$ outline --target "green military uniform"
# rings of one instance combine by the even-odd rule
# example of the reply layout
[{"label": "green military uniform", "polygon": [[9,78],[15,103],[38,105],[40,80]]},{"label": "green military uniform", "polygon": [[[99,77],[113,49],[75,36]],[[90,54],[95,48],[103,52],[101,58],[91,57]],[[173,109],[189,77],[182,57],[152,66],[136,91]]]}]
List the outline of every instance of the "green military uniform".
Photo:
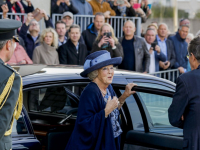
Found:
[{"label": "green military uniform", "polygon": [[[8,150],[12,149],[12,140],[11,135],[14,118],[18,119],[21,113],[22,107],[22,81],[20,75],[11,67],[4,62],[1,58],[3,54],[4,53],[1,53],[2,50],[0,49],[0,150]],[[15,30],[21,26],[21,22],[16,21],[14,20],[4,19],[0,19],[0,41],[3,41],[13,39],[17,40],[15,36],[14,38]]]}]

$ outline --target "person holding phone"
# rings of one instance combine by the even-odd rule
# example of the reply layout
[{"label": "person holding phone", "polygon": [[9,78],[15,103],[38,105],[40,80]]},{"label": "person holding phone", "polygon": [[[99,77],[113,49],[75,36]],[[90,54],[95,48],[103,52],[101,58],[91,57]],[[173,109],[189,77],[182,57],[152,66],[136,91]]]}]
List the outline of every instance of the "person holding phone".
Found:
[{"label": "person holding phone", "polygon": [[149,4],[148,0],[142,0],[141,3],[141,7],[142,9],[145,13],[147,17],[147,18],[151,15],[152,11],[151,10],[152,4]]},{"label": "person holding phone", "polygon": [[[26,22],[23,24],[19,33],[19,35],[24,41],[26,48],[27,53],[30,58],[31,60],[32,58],[33,52],[35,48],[35,47],[39,45],[39,39],[38,41],[40,34],[40,27],[39,23],[35,20],[32,13],[28,13],[27,16]],[[53,28],[53,26],[52,22],[50,18],[44,10],[40,10],[40,14],[42,14],[45,22],[46,28],[51,27]],[[29,33],[27,32],[28,30],[29,32]]]},{"label": "person holding phone", "polygon": [[150,56],[150,60],[149,73],[151,73],[158,72],[159,70],[159,61],[161,61],[165,62],[166,60],[166,56],[162,53],[160,48],[158,44],[154,42],[156,38],[156,31],[155,33],[154,29],[149,28],[146,30],[145,39],[146,44],[148,51],[149,49]]},{"label": "person holding phone", "polygon": [[145,12],[140,8],[140,4],[139,4],[138,0],[129,0],[129,2],[136,12],[136,17],[141,17],[142,21],[142,23],[145,23],[147,18]]},{"label": "person holding phone", "polygon": [[132,17],[136,16],[136,12],[135,11],[131,5],[128,1],[129,0],[114,0],[113,6],[112,9],[116,12],[116,16],[120,16],[124,17],[128,16]]},{"label": "person holding phone", "polygon": [[97,37],[93,45],[91,53],[95,52],[96,51],[106,50],[110,52],[112,58],[117,57],[122,57],[122,58],[124,57],[123,50],[122,46],[121,45],[118,41],[118,40],[115,36],[114,31],[111,25],[107,23],[105,23],[101,28]]}]

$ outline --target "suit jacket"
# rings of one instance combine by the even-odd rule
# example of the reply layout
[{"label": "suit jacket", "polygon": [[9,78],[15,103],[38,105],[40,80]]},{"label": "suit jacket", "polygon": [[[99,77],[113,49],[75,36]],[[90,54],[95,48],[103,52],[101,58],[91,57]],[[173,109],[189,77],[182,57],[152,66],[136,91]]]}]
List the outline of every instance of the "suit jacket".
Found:
[{"label": "suit jacket", "polygon": [[[200,65],[197,69],[183,74],[177,79],[176,93],[174,95],[172,103],[168,111],[169,119],[170,123],[174,126],[181,128],[183,128],[184,141],[183,142],[183,149],[192,150],[199,150],[200,148],[200,96],[200,89],[199,91],[200,83]],[[182,115],[184,116],[184,120],[180,120]]]},{"label": "suit jacket", "polygon": [[67,42],[58,48],[58,51],[60,64],[65,64],[80,65],[84,65],[85,59],[88,54],[87,48],[85,44],[79,43],[78,53],[77,54],[77,50],[75,46],[71,41],[70,38]]},{"label": "suit jacket", "polygon": [[[137,36],[134,36],[134,41],[133,43],[135,55],[135,71],[138,72],[145,72],[143,71],[147,72],[149,71],[150,59],[150,55],[148,49],[147,49],[145,41],[141,38]],[[119,41],[122,45],[123,38],[125,37],[121,37],[120,39],[119,37]],[[144,62],[144,69],[143,66],[143,60]]]},{"label": "suit jacket", "polygon": [[14,71],[15,75],[15,76],[12,88],[9,94],[7,99],[3,105],[4,99],[3,102],[0,102],[0,107],[2,106],[4,107],[0,108],[0,150],[8,150],[12,149],[12,140],[11,135],[7,136],[5,136],[6,131],[7,131],[10,129],[11,125],[11,121],[13,117],[14,109],[16,105],[19,95],[20,88],[21,82],[20,76],[8,65],[6,65],[0,58],[0,71],[1,69],[0,78],[0,94],[1,96],[2,92],[4,89],[10,76],[11,76]]},{"label": "suit jacket", "polygon": [[[172,41],[167,39],[166,41],[167,51],[167,59],[170,63],[170,65],[168,69],[171,69],[174,65],[176,61],[176,58],[174,46],[172,42]],[[155,42],[158,42],[158,39],[156,38]],[[160,70],[163,70],[161,67]],[[162,49],[161,50],[162,52]]]},{"label": "suit jacket", "polygon": [[160,52],[160,54],[157,53],[157,51],[154,51],[155,59],[155,71],[158,72],[159,70],[159,61],[163,61],[164,63],[166,60],[166,55],[165,57],[164,53]]}]

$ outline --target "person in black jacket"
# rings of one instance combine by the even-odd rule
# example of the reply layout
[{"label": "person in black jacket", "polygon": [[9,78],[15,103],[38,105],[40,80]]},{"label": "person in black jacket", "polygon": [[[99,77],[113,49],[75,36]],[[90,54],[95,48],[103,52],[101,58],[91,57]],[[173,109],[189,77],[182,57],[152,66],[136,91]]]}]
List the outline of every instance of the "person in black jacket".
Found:
[{"label": "person in black jacket", "polygon": [[81,35],[80,28],[80,27],[81,26],[73,24],[69,29],[69,37],[68,42],[58,48],[58,51],[60,64],[64,64],[79,65],[83,65],[85,61],[85,59],[88,54],[87,48],[85,44],[80,43],[79,40]]},{"label": "person in black jacket", "polygon": [[[67,29],[66,34],[67,39],[68,37],[68,31],[70,27],[74,22],[73,18],[73,14],[71,12],[67,11],[68,12],[64,12],[62,16],[62,21],[66,23],[66,31]],[[79,40],[80,43],[85,44],[85,42],[82,36],[81,36]]]},{"label": "person in black jacket", "polygon": [[98,34],[98,33],[102,26],[105,22],[105,18],[104,14],[99,12],[100,13],[96,13],[94,18],[94,22],[89,25],[88,25],[87,29],[82,32],[82,35],[84,40],[87,47],[87,50],[90,52],[92,50],[92,46]]},{"label": "person in black jacket", "polygon": [[73,13],[73,14],[77,14],[78,13],[78,9],[75,7],[73,5],[70,1],[71,0],[52,0],[51,7],[51,11],[52,15],[54,13],[58,14],[62,14],[67,11],[69,11]]},{"label": "person in black jacket", "polygon": [[[30,12],[27,16],[26,22],[23,24],[19,33],[19,36],[23,39],[25,43],[26,49],[28,55],[32,60],[33,49],[34,51],[35,47],[39,45],[39,39],[38,41],[40,34],[39,36],[40,28],[39,24],[36,20],[32,20],[35,18],[33,18],[33,14],[31,13]],[[44,10],[41,10],[41,12],[39,12],[44,14],[44,18],[46,26],[46,28],[51,27],[53,28],[53,25],[51,20],[50,17],[49,18]],[[26,32],[29,31],[29,33]]]}]

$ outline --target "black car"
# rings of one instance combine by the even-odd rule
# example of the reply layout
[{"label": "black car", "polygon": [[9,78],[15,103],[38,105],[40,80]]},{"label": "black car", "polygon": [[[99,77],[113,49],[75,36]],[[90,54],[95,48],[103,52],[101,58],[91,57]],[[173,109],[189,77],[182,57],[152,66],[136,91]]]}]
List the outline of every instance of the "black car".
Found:
[{"label": "black car", "polygon": [[[126,150],[139,149],[149,150],[150,149],[182,149],[182,145],[183,135],[182,130],[171,126],[168,120],[168,109],[172,101],[172,97],[175,90],[175,85],[173,82],[150,75],[120,70],[115,70],[115,73],[112,85],[118,97],[123,93],[126,85],[133,82],[138,85],[133,89],[138,91],[127,99],[121,110],[121,126],[123,130],[121,141],[122,149]],[[29,75],[23,77],[23,86],[24,90],[23,94],[24,100],[24,105],[30,118],[35,134],[42,145],[42,149],[53,150],[63,150],[65,147],[69,139],[74,127],[77,115],[80,94],[90,81],[89,79],[80,77],[80,73],[83,69],[79,66],[47,66],[39,72]]]}]

